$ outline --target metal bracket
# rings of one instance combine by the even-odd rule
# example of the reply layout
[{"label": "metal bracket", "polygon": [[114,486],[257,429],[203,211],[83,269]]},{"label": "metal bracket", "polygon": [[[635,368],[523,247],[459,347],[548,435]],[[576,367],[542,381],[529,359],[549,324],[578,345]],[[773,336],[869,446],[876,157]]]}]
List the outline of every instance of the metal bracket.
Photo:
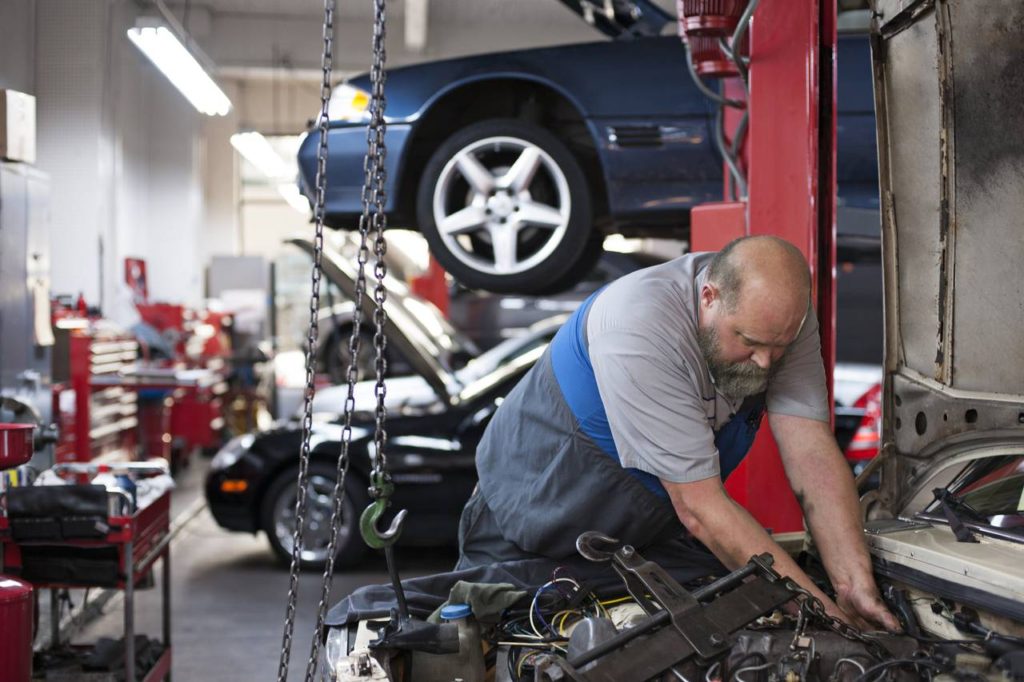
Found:
[{"label": "metal bracket", "polygon": [[615,539],[596,533],[584,533],[576,542],[581,555],[593,561],[610,561],[630,591],[651,615],[646,620],[568,661],[546,656],[538,658],[535,679],[539,681],[572,680],[579,682],[638,682],[652,678],[691,657],[705,659],[714,658],[731,647],[732,633],[795,597],[795,593],[786,587],[787,581],[772,568],[771,554],[756,555],[745,566],[691,593],[678,584],[663,568],[645,559],[631,546],[621,546]]},{"label": "metal bracket", "polygon": [[661,566],[640,556],[632,547],[627,545],[616,551],[611,564],[623,579],[630,593],[651,616],[659,611],[644,595],[648,594],[670,614],[672,625],[693,648],[699,658],[709,660],[718,656],[731,646],[731,639],[728,633],[707,619],[698,600],[675,581]]}]

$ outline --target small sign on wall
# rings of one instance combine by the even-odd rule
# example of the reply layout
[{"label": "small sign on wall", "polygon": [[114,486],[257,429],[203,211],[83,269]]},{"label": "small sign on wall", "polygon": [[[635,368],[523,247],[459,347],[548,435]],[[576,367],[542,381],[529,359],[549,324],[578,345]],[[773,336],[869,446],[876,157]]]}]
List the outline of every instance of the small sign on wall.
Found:
[{"label": "small sign on wall", "polygon": [[131,292],[134,303],[140,303],[144,304],[148,303],[148,289],[146,263],[144,259],[134,258],[125,258],[125,282]]},{"label": "small sign on wall", "polygon": [[36,159],[36,104],[34,96],[8,89],[0,89],[0,158],[17,162],[34,163]]}]

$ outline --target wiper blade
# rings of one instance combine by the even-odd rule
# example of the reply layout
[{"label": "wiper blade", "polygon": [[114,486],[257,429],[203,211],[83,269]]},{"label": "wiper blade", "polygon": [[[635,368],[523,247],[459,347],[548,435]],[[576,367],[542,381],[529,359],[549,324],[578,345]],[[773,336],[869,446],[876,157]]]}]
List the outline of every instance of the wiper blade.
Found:
[{"label": "wiper blade", "polygon": [[946,488],[935,488],[933,493],[958,542],[978,543],[978,540],[957,512],[966,513],[979,519],[977,512],[967,504],[957,499]]}]

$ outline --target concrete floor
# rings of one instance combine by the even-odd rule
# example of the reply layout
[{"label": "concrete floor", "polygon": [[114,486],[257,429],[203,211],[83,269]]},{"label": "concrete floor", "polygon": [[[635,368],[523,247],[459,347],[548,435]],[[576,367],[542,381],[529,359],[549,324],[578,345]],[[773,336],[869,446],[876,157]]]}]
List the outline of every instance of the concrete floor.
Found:
[{"label": "concrete floor", "polygon": [[[220,682],[276,679],[281,644],[289,578],[287,568],[276,562],[264,537],[230,533],[219,528],[205,508],[183,527],[171,545],[173,678],[180,681],[216,680]],[[309,573],[301,576],[294,643],[288,680],[303,680],[320,592],[321,575]],[[398,553],[402,576],[407,577],[449,570],[456,560],[454,548],[431,551],[417,550]],[[331,604],[361,585],[388,582],[382,555],[371,557],[358,569],[334,575]],[[202,483],[208,460],[193,458],[193,465],[179,477],[173,508],[180,515],[193,504],[202,504]],[[123,600],[114,598],[104,609],[104,613],[73,638],[74,643],[90,643],[100,636],[121,637],[123,622]],[[136,592],[136,632],[159,638],[161,631],[159,588]],[[157,570],[157,586],[163,578]]]}]

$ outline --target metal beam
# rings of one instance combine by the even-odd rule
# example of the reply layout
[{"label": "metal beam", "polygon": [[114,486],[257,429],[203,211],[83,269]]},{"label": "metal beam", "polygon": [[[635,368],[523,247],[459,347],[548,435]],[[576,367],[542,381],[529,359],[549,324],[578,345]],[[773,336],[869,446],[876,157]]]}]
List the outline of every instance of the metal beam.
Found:
[{"label": "metal beam", "polygon": [[429,16],[429,0],[407,0],[405,7],[404,40],[406,48],[411,52],[419,53],[424,51],[427,45]]}]

